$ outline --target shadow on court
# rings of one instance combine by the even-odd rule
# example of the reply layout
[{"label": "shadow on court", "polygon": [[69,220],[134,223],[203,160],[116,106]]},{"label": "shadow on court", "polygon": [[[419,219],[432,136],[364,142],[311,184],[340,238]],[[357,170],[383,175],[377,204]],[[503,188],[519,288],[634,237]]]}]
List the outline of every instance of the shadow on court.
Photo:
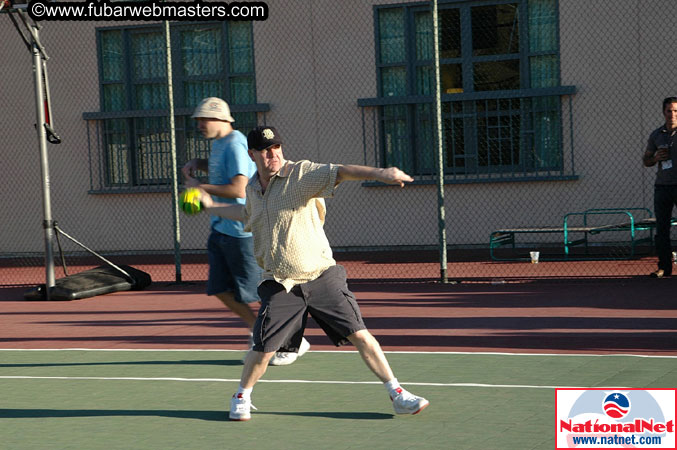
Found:
[{"label": "shadow on court", "polygon": [[[185,419],[193,419],[211,421],[223,421],[228,422],[228,411],[196,411],[174,410],[109,410],[85,409],[0,409],[0,419],[45,418],[107,417],[139,417],[150,416]],[[379,420],[392,419],[396,416],[391,414],[360,412],[321,412],[311,411],[289,412],[257,412],[256,415],[269,415],[325,418],[332,419],[363,420]]]},{"label": "shadow on court", "polygon": [[34,363],[0,364],[0,369],[4,368],[43,367],[71,367],[112,366],[153,366],[157,365],[161,366],[165,365],[170,366],[182,365],[215,366],[243,366],[241,358],[226,360],[184,360],[162,361],[125,361],[103,362],[90,362],[48,363]]},{"label": "shadow on court", "polygon": [[0,418],[10,419],[11,418],[64,418],[87,417],[116,417],[127,416],[131,417],[146,416],[151,416],[186,419],[194,419],[212,421],[228,421],[228,413],[223,411],[192,411],[170,410],[108,410],[86,409],[0,409]]},{"label": "shadow on court", "polygon": [[320,412],[315,411],[291,412],[264,412],[258,411],[256,415],[298,416],[301,417],[313,417],[335,419],[364,420],[382,420],[395,418],[395,415],[391,414],[360,412],[326,412],[328,411]]}]

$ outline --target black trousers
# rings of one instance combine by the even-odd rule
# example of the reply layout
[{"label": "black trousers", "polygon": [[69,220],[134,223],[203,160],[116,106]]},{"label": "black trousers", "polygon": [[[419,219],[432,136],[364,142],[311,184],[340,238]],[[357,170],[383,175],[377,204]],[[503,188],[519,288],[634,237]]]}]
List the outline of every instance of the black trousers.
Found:
[{"label": "black trousers", "polygon": [[671,221],[673,206],[677,205],[677,185],[656,185],[654,193],[654,208],[656,219],[656,230],[655,245],[658,258],[658,268],[664,270],[667,274],[672,274],[672,249],[670,237],[671,225]]}]

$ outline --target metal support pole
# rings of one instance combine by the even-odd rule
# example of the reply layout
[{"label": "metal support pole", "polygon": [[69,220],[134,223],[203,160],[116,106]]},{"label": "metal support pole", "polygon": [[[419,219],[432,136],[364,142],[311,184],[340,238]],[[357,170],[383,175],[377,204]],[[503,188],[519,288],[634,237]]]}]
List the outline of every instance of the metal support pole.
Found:
[{"label": "metal support pole", "polygon": [[170,144],[171,163],[172,197],[174,240],[175,276],[175,282],[182,282],[180,244],[181,240],[180,233],[180,222],[178,206],[178,178],[177,161],[175,139],[176,134],[175,129],[175,123],[173,93],[172,63],[171,52],[171,41],[169,21],[164,21],[164,31],[166,50],[167,91],[168,95]]},{"label": "metal support pole", "polygon": [[[54,231],[54,227],[51,210],[50,189],[50,183],[48,159],[46,130],[43,80],[41,54],[38,41],[34,39],[31,45],[31,49],[33,60],[34,81],[36,106],[36,125],[41,161],[42,184],[43,190],[43,215],[44,219],[43,226],[44,230],[45,252],[45,263],[46,277],[45,299],[50,301],[50,288],[55,287],[55,279],[53,253]],[[35,39],[38,35],[37,27],[32,33]]]},{"label": "metal support pole", "polygon": [[448,283],[447,270],[447,252],[446,229],[444,191],[444,160],[442,132],[441,87],[440,67],[439,58],[439,35],[438,4],[437,0],[431,0],[432,12],[433,32],[434,71],[435,75],[435,135],[437,147],[438,185],[438,233],[440,253],[440,265],[441,283]]}]

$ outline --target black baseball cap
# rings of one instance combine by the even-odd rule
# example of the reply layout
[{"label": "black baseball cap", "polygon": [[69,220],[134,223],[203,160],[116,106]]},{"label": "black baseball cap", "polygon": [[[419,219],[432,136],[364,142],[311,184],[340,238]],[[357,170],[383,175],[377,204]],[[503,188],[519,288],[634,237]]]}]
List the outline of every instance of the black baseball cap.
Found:
[{"label": "black baseball cap", "polygon": [[248,145],[249,149],[263,150],[275,145],[282,145],[282,140],[278,132],[275,127],[267,126],[260,126],[250,131],[247,137]]}]

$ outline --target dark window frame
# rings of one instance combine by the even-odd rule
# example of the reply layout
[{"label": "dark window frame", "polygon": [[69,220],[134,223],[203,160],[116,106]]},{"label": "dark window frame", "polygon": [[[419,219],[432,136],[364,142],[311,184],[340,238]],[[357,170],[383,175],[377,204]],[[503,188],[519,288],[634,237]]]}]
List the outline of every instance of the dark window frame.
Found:
[{"label": "dark window frame", "polygon": [[[96,29],[97,59],[99,75],[99,97],[100,111],[82,113],[88,124],[88,140],[90,147],[90,193],[117,191],[167,191],[171,186],[171,173],[161,167],[153,169],[165,174],[161,176],[143,176],[140,170],[142,156],[139,148],[140,136],[157,140],[152,146],[157,149],[169,144],[169,131],[168,109],[137,109],[135,102],[136,91],[139,85],[149,83],[167,83],[167,76],[144,79],[134,79],[132,41],[132,36],[147,33],[163,33],[162,23],[137,25],[102,27]],[[235,73],[230,71],[228,22],[199,22],[193,23],[178,22],[170,24],[172,71],[175,117],[176,150],[178,167],[192,157],[208,158],[209,152],[209,143],[200,137],[194,122],[190,117],[195,105],[188,105],[184,91],[184,82],[213,80],[221,84],[220,89],[224,100],[228,101],[236,121],[234,126],[244,131],[256,125],[270,108],[268,104],[251,103],[247,104],[232,104],[229,100],[231,89],[230,82],[233,77],[252,77],[253,99],[257,99],[256,86],[253,26],[249,27],[251,47],[251,71]],[[221,66],[218,73],[203,75],[183,75],[182,70],[181,30],[192,30],[195,26],[215,28],[221,36]],[[121,32],[122,48],[122,79],[113,81],[105,80],[102,41],[104,32]],[[124,91],[123,107],[106,110],[104,87],[112,84],[122,84]],[[118,143],[122,148],[113,156],[107,152],[116,145],[112,140],[111,127],[124,129],[117,135],[125,134],[124,142]],[[143,123],[157,122],[155,127],[148,129],[143,128]],[[118,156],[116,167],[110,162]],[[126,164],[119,163],[126,155]]]},{"label": "dark window frame", "polygon": [[[564,170],[562,97],[575,94],[575,86],[561,86],[560,62],[558,0],[554,1],[556,26],[555,45],[548,50],[531,49],[529,37],[529,0],[479,0],[473,1],[452,0],[439,2],[440,11],[459,10],[461,51],[459,57],[441,58],[439,64],[461,64],[463,93],[442,93],[443,111],[443,121],[452,121],[471,112],[475,118],[466,120],[462,153],[466,158],[475,158],[469,169],[456,167],[453,159],[459,155],[450,154],[449,144],[445,138],[445,176],[481,176],[498,174],[500,179],[524,179],[525,172],[552,172],[556,178]],[[419,138],[426,133],[418,124],[434,121],[432,112],[428,117],[421,117],[417,110],[427,110],[423,106],[434,100],[434,80],[431,84],[433,92],[422,94],[416,90],[416,68],[432,65],[433,59],[417,60],[416,14],[430,11],[428,4],[420,3],[374,5],[374,25],[377,98],[357,100],[360,107],[377,107],[378,125],[378,146],[375,160],[384,166],[396,164],[388,159],[386,137],[386,126],[388,110],[400,107],[400,115],[407,117],[406,133],[408,144],[408,155],[399,157],[410,160],[408,168],[415,175],[431,175],[434,170],[419,163],[427,157],[417,154]],[[535,105],[549,102],[554,106],[546,112],[556,119],[559,159],[546,158],[537,165],[526,167],[524,161],[538,159],[532,155],[543,151],[535,148],[536,142],[526,143],[530,136],[520,135],[518,143],[520,155],[510,164],[491,165],[489,155],[486,162],[480,162],[480,148],[478,141],[485,137],[480,135],[479,118],[483,117],[487,120],[498,121],[505,118],[526,124],[534,120],[534,114],[544,113]],[[517,52],[486,55],[474,55],[472,51],[472,7],[517,4],[519,47]],[[476,63],[503,61],[517,59],[520,73],[519,89],[474,91],[473,72]],[[380,16],[381,11],[400,9],[404,16],[405,62],[381,63]],[[556,58],[556,86],[532,88],[531,65],[534,58],[543,56]],[[406,96],[384,96],[382,70],[394,66],[404,66],[406,73]],[[476,111],[483,102],[501,102],[507,98],[520,101],[518,106],[478,116]],[[451,114],[459,101],[463,112],[459,115]],[[423,141],[430,143],[430,137],[423,136]],[[550,99],[534,99],[540,96]],[[401,107],[406,108],[406,113],[402,112]]]}]

